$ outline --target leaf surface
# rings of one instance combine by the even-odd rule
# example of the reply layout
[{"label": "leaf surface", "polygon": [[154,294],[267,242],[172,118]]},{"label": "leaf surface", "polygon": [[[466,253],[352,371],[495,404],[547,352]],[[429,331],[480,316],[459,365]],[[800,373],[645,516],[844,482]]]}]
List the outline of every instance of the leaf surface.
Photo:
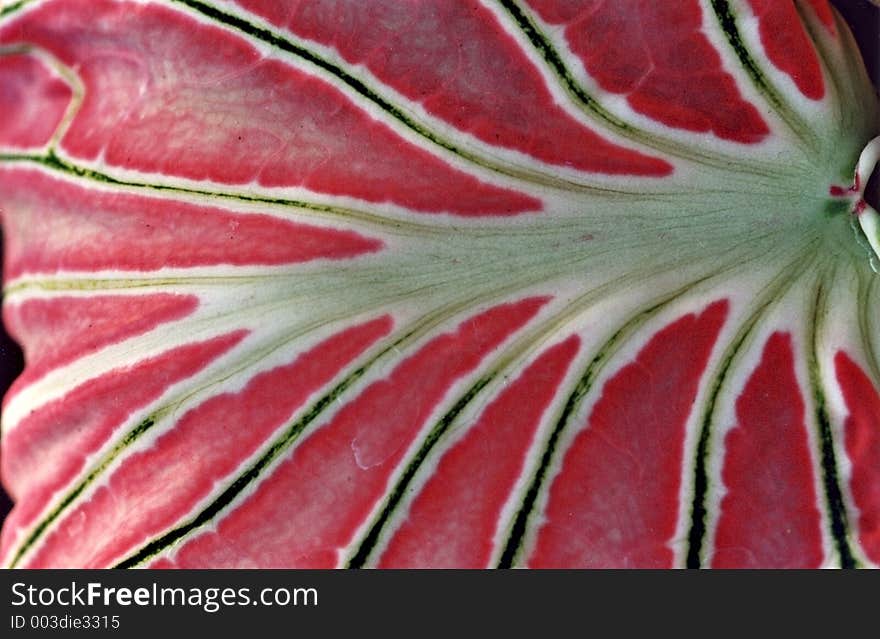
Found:
[{"label": "leaf surface", "polygon": [[17,504],[2,528],[2,563],[22,567],[680,567],[876,566],[880,560],[880,421],[879,216],[863,196],[880,152],[878,102],[846,25],[825,1],[681,0],[676,2],[521,0],[382,2],[219,0],[27,0],[0,5],[0,108],[0,207],[5,238],[4,322],[26,351],[26,370],[4,399],[2,475]]}]

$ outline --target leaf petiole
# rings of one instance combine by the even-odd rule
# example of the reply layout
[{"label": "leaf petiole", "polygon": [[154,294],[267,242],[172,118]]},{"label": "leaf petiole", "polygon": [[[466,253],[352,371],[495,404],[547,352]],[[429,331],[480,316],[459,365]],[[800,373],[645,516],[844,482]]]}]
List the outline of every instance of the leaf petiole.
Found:
[{"label": "leaf petiole", "polygon": [[855,172],[855,188],[858,194],[858,199],[853,212],[856,216],[860,227],[874,253],[871,260],[872,269],[876,272],[880,272],[877,261],[880,257],[880,213],[865,200],[864,194],[868,179],[875,169],[880,159],[880,135],[869,142],[861,153]]}]

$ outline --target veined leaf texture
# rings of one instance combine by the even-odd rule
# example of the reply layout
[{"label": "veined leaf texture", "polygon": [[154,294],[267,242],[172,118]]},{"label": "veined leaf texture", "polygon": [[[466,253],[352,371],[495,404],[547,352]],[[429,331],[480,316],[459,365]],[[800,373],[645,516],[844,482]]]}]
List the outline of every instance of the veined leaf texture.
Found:
[{"label": "veined leaf texture", "polygon": [[877,213],[863,195],[880,153],[878,101],[846,23],[825,0],[406,0],[25,0],[0,3],[0,211],[5,239],[3,323],[24,349],[27,367],[5,397],[2,414],[2,479],[17,504],[3,524],[0,559],[7,567],[855,567],[880,565],[880,232]]}]

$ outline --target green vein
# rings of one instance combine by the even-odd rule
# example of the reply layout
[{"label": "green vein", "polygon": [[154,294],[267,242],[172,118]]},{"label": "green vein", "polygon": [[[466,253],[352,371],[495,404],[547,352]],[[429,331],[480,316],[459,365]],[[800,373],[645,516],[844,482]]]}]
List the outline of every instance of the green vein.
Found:
[{"label": "green vein", "polygon": [[594,185],[587,185],[535,170],[498,164],[465,149],[424,126],[358,78],[314,52],[283,37],[233,14],[225,12],[199,0],[173,0],[217,23],[221,24],[308,62],[329,74],[384,111],[401,124],[426,140],[468,162],[489,171],[521,180],[560,188],[609,193],[626,193],[627,191]]},{"label": "green vein", "polygon": [[[819,338],[823,322],[827,314],[827,295],[825,282],[820,279],[817,284],[810,324],[809,345],[808,352],[810,377],[819,439],[823,486],[829,515],[832,538],[842,568],[856,568],[857,564],[848,541],[848,526],[846,510],[840,485],[832,430],[823,391],[818,358]],[[833,281],[833,277],[828,277],[827,281]]]},{"label": "green vein", "polygon": [[109,466],[119,453],[153,427],[156,422],[155,417],[148,417],[141,422],[122,439],[82,481],[59,502],[40,522],[24,540],[14,555],[9,567],[14,568],[25,554],[43,534],[50,525],[55,522],[70,504],[83,493],[86,488]]},{"label": "green vein", "polygon": [[493,378],[492,374],[480,379],[469,388],[452,407],[434,426],[428,434],[417,452],[410,462],[390,493],[384,507],[348,564],[347,568],[362,568],[376,544],[383,528],[400,503],[409,485],[424,461],[441,437],[447,432],[458,416],[465,408]]},{"label": "green vein", "polygon": [[[586,292],[571,302],[543,324],[537,327],[529,334],[525,335],[515,344],[507,348],[507,355],[495,368],[495,373],[480,381],[472,387],[472,392],[480,391],[513,362],[520,360],[526,352],[533,352],[535,344],[550,335],[558,333],[561,327],[583,312],[598,299],[605,297],[609,290],[626,288],[626,282],[631,279],[643,279],[649,275],[642,273],[620,279]],[[408,470],[402,482],[395,488],[396,496],[381,515],[380,521],[373,526],[369,534],[371,539],[359,548],[349,567],[359,567],[365,564],[374,548],[379,535],[398,506],[399,499],[410,482],[421,463],[467,403],[463,402],[454,407],[429,435],[429,440],[418,454],[418,463],[411,467],[412,473]],[[700,277],[662,301],[657,306],[646,311],[649,315],[657,311],[663,305],[690,289],[724,273],[731,265],[719,267],[715,272]],[[602,358],[609,358],[615,349],[608,346],[600,352]],[[666,271],[660,267],[651,274],[656,275]],[[469,402],[472,396],[470,391],[465,396]]]},{"label": "green vein", "polygon": [[602,123],[609,125],[623,136],[641,144],[665,153],[718,168],[762,175],[774,170],[778,171],[779,167],[772,164],[727,157],[722,154],[699,152],[685,145],[653,135],[632,125],[617,117],[603,107],[599,101],[587,92],[575,78],[547,36],[543,34],[536,24],[514,0],[497,0],[507,12],[539,53],[569,93]]},{"label": "green vein", "polygon": [[594,114],[606,123],[626,134],[639,134],[648,138],[649,136],[609,112],[594,98],[582,88],[565,65],[561,57],[556,51],[550,42],[514,0],[499,0],[500,4],[507,12],[554,72],[563,82],[570,92]]},{"label": "green vein", "polygon": [[286,429],[258,459],[245,470],[204,510],[193,519],[182,525],[174,528],[162,535],[119,563],[116,567],[124,568],[136,566],[169,547],[188,534],[211,520],[233,502],[245,488],[255,482],[267,468],[292,446],[307,426],[319,417],[324,410],[335,402],[378,361],[390,353],[399,354],[402,346],[426,334],[439,323],[471,306],[475,300],[470,299],[464,302],[447,306],[424,318],[344,379],[328,393],[318,400],[308,412]]},{"label": "green vein", "polygon": [[596,379],[603,368],[629,336],[663,308],[709,278],[705,277],[695,281],[672,293],[653,305],[637,313],[624,323],[609,339],[605,341],[588,364],[568,398],[548,438],[535,473],[515,516],[497,567],[502,568],[512,568],[527,533],[528,520],[531,516],[556,452],[558,443],[563,432],[578,409],[585,396],[589,393]]},{"label": "green vein", "polygon": [[[440,322],[473,305],[475,299],[469,298],[464,301],[442,307],[422,318],[360,367],[348,375],[326,395],[315,404],[313,408],[286,430],[275,441],[264,456],[245,472],[247,480],[241,475],[232,484],[240,490],[257,478],[261,469],[293,444],[294,440],[309,423],[319,416],[320,412],[335,401],[375,363],[390,353],[398,353],[403,345],[427,333]],[[184,397],[154,411],[147,421],[149,426],[140,425],[125,435],[124,439],[105,455],[97,467],[78,483],[74,489],[64,498],[60,506],[47,516],[48,520],[41,523],[29,537],[25,546],[19,549],[14,562],[18,560],[72,501],[84,492],[97,476],[106,469],[123,450],[138,439],[163,416],[186,401]],[[217,384],[244,370],[249,366],[264,359],[269,353],[324,324],[337,321],[342,318],[335,317],[306,327],[295,335],[253,354],[247,362],[221,379],[212,381],[209,385]],[[232,500],[235,495],[229,487],[218,499]],[[207,521],[200,518],[197,523],[190,526],[183,534]],[[193,396],[197,391],[192,391],[187,397]]]},{"label": "green vein", "polygon": [[239,494],[260,477],[264,470],[290,448],[307,426],[314,421],[358,380],[362,377],[373,364],[412,334],[408,333],[376,355],[371,360],[354,370],[315,403],[306,413],[287,428],[258,459],[232,481],[230,485],[193,519],[182,525],[174,528],[160,536],[117,564],[114,568],[130,568],[139,565],[168,547],[195,529],[207,523],[234,501]]},{"label": "green vein", "polygon": [[147,183],[121,179],[92,169],[84,168],[61,158],[51,149],[46,156],[7,154],[0,153],[0,162],[14,162],[33,163],[57,172],[113,186],[130,188],[148,191],[176,193],[186,195],[295,208],[303,210],[326,214],[330,216],[372,225],[383,230],[394,229],[411,229],[423,232],[436,232],[448,230],[419,223],[386,217],[355,210],[299,200],[245,194],[237,192],[214,191],[174,185]]},{"label": "green vein", "polygon": [[[15,555],[11,567],[14,567],[24,553],[32,546],[52,523],[61,515],[63,511],[93,483],[127,447],[134,443],[175,407],[180,406],[206,386],[153,411],[151,415],[126,434],[113,448],[104,455],[100,462],[79,481],[76,485],[48,515],[36,526]],[[215,385],[245,370],[250,366],[264,359],[269,353],[316,328],[312,325],[295,336],[256,352],[241,366],[220,379],[216,379],[205,386]],[[396,345],[392,344],[364,365],[364,370]],[[400,340],[406,339],[409,335],[404,335]],[[358,375],[358,369],[351,375]],[[346,383],[346,378],[341,384]]]},{"label": "green vein", "polygon": [[[562,326],[584,311],[593,303],[604,296],[609,288],[614,289],[625,288],[624,278],[585,293],[571,302],[554,316],[512,345],[507,348],[507,356],[495,366],[495,372],[477,381],[435,426],[396,486],[390,499],[349,563],[350,568],[362,567],[368,560],[384,527],[394,514],[407,487],[411,482],[419,468],[439,440],[448,430],[460,413],[472,399],[505,369],[521,359],[526,352],[534,352],[535,344],[550,335],[558,333]],[[706,275],[692,282],[687,288],[691,288],[723,272],[726,268],[719,269],[714,275]],[[603,357],[610,356],[614,349],[605,350]]]},{"label": "green vein", "polygon": [[787,291],[793,287],[797,278],[792,276],[802,273],[806,265],[815,258],[808,253],[797,259],[780,273],[766,288],[767,292],[747,319],[741,325],[721,359],[721,364],[711,386],[700,426],[700,433],[695,453],[693,496],[691,506],[691,523],[687,538],[688,546],[685,565],[689,568],[700,568],[702,548],[705,537],[707,508],[705,503],[710,483],[707,468],[707,459],[710,453],[709,446],[711,440],[713,420],[717,402],[732,366],[760,320],[774,304],[779,302]]},{"label": "green vein", "polygon": [[0,9],[0,19],[8,15],[18,11],[24,7],[32,2],[32,0],[19,0],[19,1],[9,5]]},{"label": "green vein", "polygon": [[813,147],[817,146],[817,137],[805,123],[794,113],[767,79],[744,43],[736,23],[736,16],[728,0],[710,0],[716,18],[727,40],[756,89],[769,101],[783,120],[801,140]]},{"label": "green vein", "polygon": [[376,104],[406,126],[432,142],[460,156],[460,149],[417,123],[398,108],[368,87],[365,83],[311,51],[295,44],[289,40],[274,33],[268,29],[262,28],[232,14],[225,12],[198,0],[172,0],[182,4],[216,22],[246,34],[251,37],[305,60],[330,74],[350,87],[358,94]]}]

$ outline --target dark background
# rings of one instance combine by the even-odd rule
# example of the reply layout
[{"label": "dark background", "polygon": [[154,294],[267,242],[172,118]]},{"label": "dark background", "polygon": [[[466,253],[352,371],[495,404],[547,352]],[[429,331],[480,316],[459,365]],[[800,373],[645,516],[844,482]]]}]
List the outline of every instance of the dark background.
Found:
[{"label": "dark background", "polygon": [[[880,9],[866,0],[831,0],[848,22],[862,50],[868,71],[876,86],[880,86]],[[15,342],[10,339],[0,323],[0,396],[2,396],[23,367],[23,359],[21,351]],[[0,523],[4,519],[12,505],[6,493],[0,488]],[[2,252],[3,242],[2,227],[0,227],[0,280],[2,280]],[[2,196],[0,196],[0,209],[2,209]]]}]

